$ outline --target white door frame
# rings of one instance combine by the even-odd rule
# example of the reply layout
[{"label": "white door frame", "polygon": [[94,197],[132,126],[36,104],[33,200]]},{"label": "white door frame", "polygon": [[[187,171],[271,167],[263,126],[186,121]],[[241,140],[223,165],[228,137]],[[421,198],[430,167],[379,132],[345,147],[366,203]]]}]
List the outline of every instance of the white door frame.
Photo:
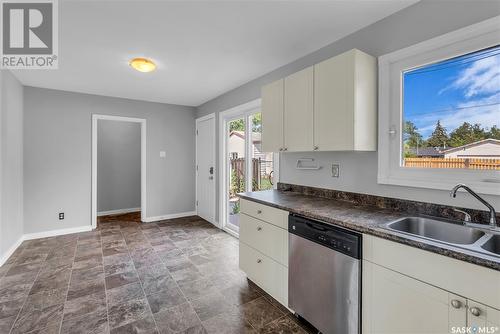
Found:
[{"label": "white door frame", "polygon": [[[212,157],[213,157],[214,169],[213,178],[214,176],[213,189],[213,198],[216,198],[216,187],[218,178],[217,177],[217,171],[215,167],[216,161],[216,142],[217,140],[216,131],[215,112],[207,115],[200,117],[196,119],[196,135],[198,135],[198,131],[199,123],[210,119],[214,119],[213,128],[214,137]],[[196,214],[198,214],[198,142],[196,139],[195,158],[195,165],[196,163],[195,172],[195,194],[195,201]],[[218,222],[216,220],[216,210],[217,202],[215,199],[214,204],[215,202],[213,221],[210,222],[216,226],[220,227]]]},{"label": "white door frame", "polygon": [[[227,227],[227,207],[225,198],[228,189],[227,178],[229,172],[228,170],[229,158],[226,151],[227,145],[227,139],[226,135],[227,131],[226,122],[243,117],[245,118],[246,130],[250,128],[246,121],[247,117],[257,111],[260,111],[261,105],[261,100],[260,98],[246,103],[224,111],[219,113],[219,171],[220,175],[219,180],[219,223],[223,230],[234,236],[238,237],[237,233]],[[245,157],[249,157],[250,154],[251,144],[247,143],[245,146]],[[245,171],[249,171],[251,167],[251,159],[246,159]],[[245,182],[245,190],[248,191],[248,182]]]},{"label": "white door frame", "polygon": [[91,225],[94,230],[97,226],[97,147],[98,139],[97,130],[98,120],[107,120],[140,123],[141,127],[141,221],[144,221],[146,216],[146,177],[147,173],[146,164],[146,119],[98,114],[92,114],[92,179],[91,202]]}]

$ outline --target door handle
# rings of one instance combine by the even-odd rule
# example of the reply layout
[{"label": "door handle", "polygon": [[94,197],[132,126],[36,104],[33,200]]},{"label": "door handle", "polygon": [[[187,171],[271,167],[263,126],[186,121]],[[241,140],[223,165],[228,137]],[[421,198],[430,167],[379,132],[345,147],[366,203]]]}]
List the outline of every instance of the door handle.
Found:
[{"label": "door handle", "polygon": [[214,174],[214,167],[210,167],[209,170],[209,174],[212,175]]}]

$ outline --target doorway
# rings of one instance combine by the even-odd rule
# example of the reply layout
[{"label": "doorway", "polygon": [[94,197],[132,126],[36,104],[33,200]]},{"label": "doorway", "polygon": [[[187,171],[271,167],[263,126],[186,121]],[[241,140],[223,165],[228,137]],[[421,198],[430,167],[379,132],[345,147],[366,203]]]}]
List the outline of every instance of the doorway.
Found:
[{"label": "doorway", "polygon": [[263,152],[261,147],[262,121],[259,99],[226,111],[220,114],[220,124],[221,180],[220,184],[221,194],[220,218],[224,230],[236,236],[239,234],[240,214],[240,201],[237,193],[249,191],[261,191],[275,188],[279,178],[278,171],[279,155],[271,152]]},{"label": "doorway", "polygon": [[212,114],[196,119],[196,205],[197,215],[210,222],[215,225],[216,193],[215,184],[215,149],[216,145],[215,140],[215,115]]},{"label": "doorway", "polygon": [[[140,210],[140,221],[144,221],[146,214],[146,119],[104,115],[92,115],[92,178],[91,223],[93,228],[97,228],[97,217],[102,215],[125,214]],[[140,208],[136,207],[139,202]]]}]

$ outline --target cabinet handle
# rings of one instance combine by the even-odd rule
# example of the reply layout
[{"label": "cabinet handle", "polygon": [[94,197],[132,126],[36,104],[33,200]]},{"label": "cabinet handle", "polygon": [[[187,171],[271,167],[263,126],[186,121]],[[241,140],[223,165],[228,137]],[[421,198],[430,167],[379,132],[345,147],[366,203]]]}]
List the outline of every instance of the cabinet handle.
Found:
[{"label": "cabinet handle", "polygon": [[462,302],[458,300],[454,299],[455,300],[451,300],[451,305],[453,308],[460,309],[462,306]]},{"label": "cabinet handle", "polygon": [[262,214],[262,210],[257,210],[257,214]]},{"label": "cabinet handle", "polygon": [[470,309],[470,313],[475,316],[477,317],[481,315],[481,310],[479,308],[475,307],[471,307]]},{"label": "cabinet handle", "polygon": [[257,263],[261,264],[260,263],[263,261],[261,259],[257,259]]},{"label": "cabinet handle", "polygon": [[261,231],[262,229],[263,228],[259,226],[258,228],[257,226],[257,231]]},{"label": "cabinet handle", "polygon": [[314,150],[318,150],[320,148],[318,146],[314,146]]}]

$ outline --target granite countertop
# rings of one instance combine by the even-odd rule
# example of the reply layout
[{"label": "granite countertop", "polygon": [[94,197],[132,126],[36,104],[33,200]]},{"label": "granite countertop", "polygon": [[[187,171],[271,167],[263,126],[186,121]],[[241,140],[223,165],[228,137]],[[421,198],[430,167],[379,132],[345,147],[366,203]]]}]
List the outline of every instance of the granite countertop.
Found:
[{"label": "granite countertop", "polygon": [[256,202],[304,216],[313,219],[343,227],[359,232],[372,235],[460,260],[500,271],[500,258],[449,245],[411,236],[387,229],[381,225],[409,215],[402,212],[370,206],[365,206],[345,201],[308,195],[290,191],[269,190],[265,191],[242,193],[238,195],[244,199]]}]

